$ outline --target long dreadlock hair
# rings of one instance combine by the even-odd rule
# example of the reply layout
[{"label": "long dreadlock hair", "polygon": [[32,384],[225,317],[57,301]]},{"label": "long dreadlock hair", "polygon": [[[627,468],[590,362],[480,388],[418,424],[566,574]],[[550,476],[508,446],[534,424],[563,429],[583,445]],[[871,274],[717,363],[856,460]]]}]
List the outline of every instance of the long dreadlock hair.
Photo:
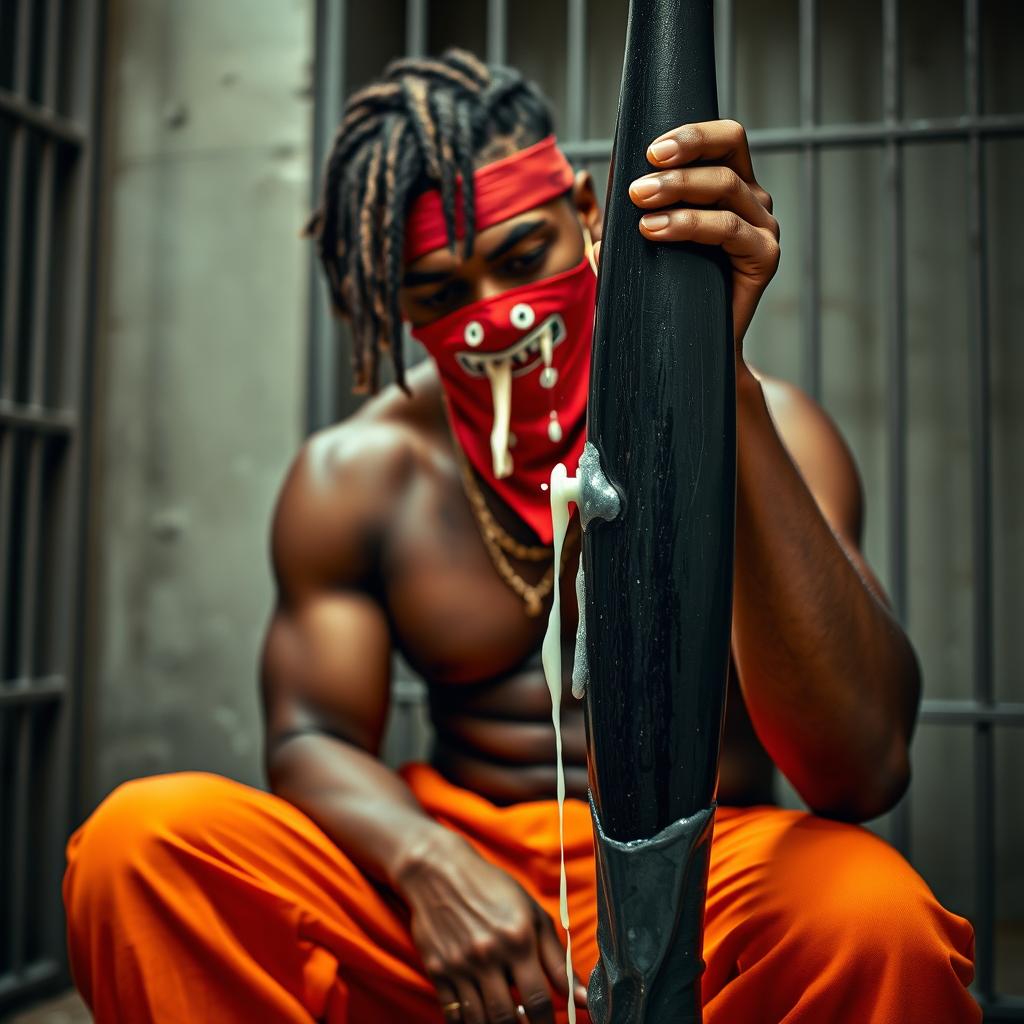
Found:
[{"label": "long dreadlock hair", "polygon": [[390,353],[397,384],[406,391],[399,300],[406,216],[411,201],[428,188],[439,188],[450,250],[456,252],[456,176],[461,175],[465,252],[472,252],[475,220],[474,167],[545,138],[553,129],[550,107],[539,89],[511,68],[485,64],[465,50],[450,48],[439,58],[400,58],[389,63],[381,77],[350,96],[325,163],[321,201],[306,225],[304,234],[315,238],[335,312],[351,321],[355,392],[377,391],[381,351]]}]

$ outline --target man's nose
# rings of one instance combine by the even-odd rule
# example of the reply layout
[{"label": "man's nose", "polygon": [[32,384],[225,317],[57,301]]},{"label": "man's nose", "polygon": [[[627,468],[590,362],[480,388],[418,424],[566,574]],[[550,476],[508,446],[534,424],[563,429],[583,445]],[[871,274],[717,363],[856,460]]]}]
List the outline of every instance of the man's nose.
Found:
[{"label": "man's nose", "polygon": [[479,279],[476,298],[479,300],[491,299],[501,294],[507,289],[505,285],[494,277],[490,275],[485,275]]}]

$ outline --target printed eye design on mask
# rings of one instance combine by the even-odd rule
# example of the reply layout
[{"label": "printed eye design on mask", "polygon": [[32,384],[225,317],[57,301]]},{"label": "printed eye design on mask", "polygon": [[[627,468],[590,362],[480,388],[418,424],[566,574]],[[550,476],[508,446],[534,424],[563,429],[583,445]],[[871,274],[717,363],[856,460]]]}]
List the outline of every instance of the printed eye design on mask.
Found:
[{"label": "printed eye design on mask", "polygon": [[[512,361],[512,377],[525,376],[544,364],[542,337],[550,330],[551,338],[550,347],[552,351],[566,339],[565,323],[557,312],[543,320],[535,329],[515,343],[498,352],[488,353],[456,352],[455,358],[459,366],[469,377],[482,377],[486,375],[485,364]],[[552,388],[557,380],[557,371],[552,367],[547,367],[554,372],[544,375],[540,383],[543,387]],[[467,344],[469,327],[477,322],[473,321],[466,329]]]},{"label": "printed eye design on mask", "polygon": [[469,322],[466,326],[464,332],[464,339],[467,345],[471,347],[477,347],[484,341],[484,331],[482,326],[479,322],[474,320]]},{"label": "printed eye design on mask", "polygon": [[510,315],[510,321],[512,326],[522,330],[526,330],[533,326],[535,319],[535,314],[533,309],[527,303],[519,303],[512,307]]}]

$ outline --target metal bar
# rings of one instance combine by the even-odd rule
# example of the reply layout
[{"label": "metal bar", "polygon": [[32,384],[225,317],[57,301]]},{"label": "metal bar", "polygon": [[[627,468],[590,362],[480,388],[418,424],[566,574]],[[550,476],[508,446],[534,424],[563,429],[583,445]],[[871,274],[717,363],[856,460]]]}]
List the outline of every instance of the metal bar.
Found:
[{"label": "metal bar", "polygon": [[79,423],[78,417],[70,410],[48,410],[7,401],[0,400],[0,428],[18,429],[58,436],[65,436],[77,430]]},{"label": "metal bar", "polygon": [[5,297],[3,321],[0,325],[0,400],[13,398],[16,372],[17,346],[17,334],[19,320],[22,264],[21,256],[23,243],[26,148],[26,128],[15,124],[11,138],[10,174],[6,199],[7,207],[7,230],[4,279],[3,284]]},{"label": "metal bar", "polygon": [[31,680],[26,677],[20,677],[0,683],[0,709],[52,702],[61,698],[67,693],[67,681],[63,675],[57,674]]},{"label": "metal bar", "polygon": [[[566,115],[566,133],[570,143],[583,140],[586,135],[586,54],[587,8],[586,0],[568,0],[567,7]],[[608,156],[611,150],[610,144],[607,151]]]},{"label": "metal bar", "polygon": [[926,723],[951,725],[956,724],[974,725],[984,723],[1002,726],[1024,726],[1024,702],[999,702],[985,703],[975,700],[953,700],[931,699],[922,702],[919,720]]},{"label": "metal bar", "polygon": [[7,902],[8,909],[7,928],[8,962],[15,973],[25,966],[25,921],[28,844],[28,800],[31,765],[31,708],[23,707],[16,711],[12,788],[13,792],[10,835],[5,838],[10,851]]},{"label": "metal bar", "polygon": [[[907,531],[906,470],[907,394],[904,187],[902,141],[891,138],[885,144],[886,220],[890,231],[886,250],[888,391],[887,398],[889,577],[889,591],[897,619],[905,625],[907,621],[908,599],[906,544]],[[887,126],[897,125],[902,112],[900,77],[900,26],[898,0],[883,0],[883,117]],[[910,803],[912,798],[909,792],[894,809],[891,820],[893,845],[905,856],[910,856]]]},{"label": "metal bar", "polygon": [[406,7],[406,55],[411,56],[422,56],[426,54],[428,37],[428,0],[407,0]]},{"label": "metal bar", "polygon": [[719,88],[719,116],[723,118],[733,118],[735,114],[735,54],[736,50],[735,7],[734,0],[716,0],[716,32],[718,80]]},{"label": "metal bar", "polygon": [[8,90],[0,89],[0,117],[5,117],[17,124],[22,124],[64,145],[79,148],[85,144],[86,136],[82,126],[25,100]]},{"label": "metal bar", "polygon": [[28,89],[29,57],[30,51],[30,29],[31,25],[30,14],[30,0],[16,0],[17,12],[15,16],[17,29],[17,36],[14,51],[14,71],[13,80],[15,93],[21,96],[26,96]]},{"label": "metal bar", "polygon": [[62,22],[62,0],[47,0],[44,33],[45,42],[42,98],[43,106],[51,110],[56,110],[59,79],[59,66],[60,38]]},{"label": "metal bar", "polygon": [[22,591],[19,597],[21,640],[19,647],[20,656],[18,670],[21,678],[31,681],[35,668],[35,636],[38,617],[38,586],[40,567],[40,532],[42,516],[42,493],[45,441],[40,437],[31,438],[28,459],[27,484],[25,490],[24,536],[22,540]]},{"label": "metal bar", "polygon": [[[924,119],[892,125],[881,123],[818,125],[808,127],[761,129],[748,131],[748,143],[753,152],[798,152],[808,147],[819,149],[879,145],[891,140],[908,142],[951,141],[965,140],[975,136],[986,138],[1024,135],[1024,115],[988,115],[972,118]],[[582,159],[607,159],[611,153],[612,139],[568,140],[562,147],[570,157]]]},{"label": "metal bar", "polygon": [[56,153],[51,142],[42,145],[37,202],[37,217],[34,232],[36,241],[32,320],[33,330],[32,340],[27,350],[31,365],[29,398],[31,403],[40,407],[44,405],[46,375],[49,350],[51,259],[53,244],[52,215]]},{"label": "metal bar", "polygon": [[20,440],[9,431],[0,430],[0,675],[7,671],[7,649],[8,637],[6,629],[1,625],[7,622],[8,581],[13,551],[12,522],[13,492],[13,477],[14,449]]},{"label": "metal bar", "polygon": [[[820,171],[818,149],[806,143],[802,148],[801,173],[804,202],[804,216],[802,220],[803,248],[802,257],[804,288],[801,294],[801,321],[804,351],[803,368],[805,390],[815,399],[821,395],[821,343],[820,320],[821,298],[820,263]],[[801,128],[806,131],[818,122],[818,64],[819,32],[817,0],[799,0],[799,84]]]},{"label": "metal bar", "polygon": [[[987,238],[985,219],[985,169],[981,138],[975,134],[968,139],[968,195],[969,251],[971,262],[969,298],[970,320],[968,327],[972,489],[973,640],[974,697],[983,705],[993,702],[992,643],[991,437],[989,420],[990,398]],[[975,832],[974,869],[976,900],[976,986],[986,999],[994,993],[995,852],[994,823],[994,739],[990,722],[975,725],[974,764]],[[964,0],[965,92],[969,117],[980,117],[982,106],[980,0]]]},{"label": "metal bar", "polygon": [[53,984],[61,972],[61,965],[55,960],[41,960],[25,966],[20,972],[8,972],[0,975],[0,1009],[2,1009],[7,1001],[26,997],[36,990],[41,992]]},{"label": "metal bar", "polygon": [[[46,801],[39,820],[44,832],[40,855],[33,858],[32,872],[40,878],[38,902],[32,909],[42,952],[62,965],[66,964],[63,911],[59,889],[62,868],[61,843],[80,816],[82,792],[90,782],[91,761],[78,750],[81,728],[78,701],[85,673],[84,642],[92,609],[85,599],[85,562],[89,551],[87,503],[88,450],[91,440],[94,325],[97,293],[98,239],[94,228],[99,201],[99,145],[90,143],[60,177],[60,201],[54,207],[60,245],[57,286],[62,301],[54,307],[53,338],[64,389],[58,399],[68,405],[80,427],[70,433],[57,472],[61,473],[53,555],[46,559],[56,581],[49,609],[53,633],[48,654],[49,668],[68,677],[65,697],[46,709]],[[69,116],[87,126],[89,143],[101,139],[99,84],[103,78],[105,0],[81,0],[76,6],[73,40],[65,31],[61,68],[61,95],[67,97]]]},{"label": "metal bar", "polygon": [[487,0],[486,57],[488,63],[507,64],[507,0]]},{"label": "metal bar", "polygon": [[[347,0],[319,0],[317,7],[316,55],[315,60],[316,90],[313,139],[313,163],[311,177],[311,206],[315,207],[321,199],[323,166],[335,131],[341,119],[345,87],[345,48],[347,12]],[[315,248],[311,244],[309,255],[308,291],[309,325],[307,340],[307,367],[305,424],[307,433],[311,433],[333,422],[338,410],[338,361],[337,327],[333,320]]]}]

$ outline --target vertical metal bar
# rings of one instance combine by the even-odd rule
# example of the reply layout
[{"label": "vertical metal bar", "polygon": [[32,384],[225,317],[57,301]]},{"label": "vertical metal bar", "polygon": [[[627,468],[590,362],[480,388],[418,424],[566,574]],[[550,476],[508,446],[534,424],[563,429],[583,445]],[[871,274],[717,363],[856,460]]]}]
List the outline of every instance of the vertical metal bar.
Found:
[{"label": "vertical metal bar", "polygon": [[[889,588],[896,617],[905,625],[907,618],[906,527],[907,513],[906,490],[906,450],[907,408],[904,181],[902,143],[891,137],[885,147],[886,214],[889,231],[886,253],[888,389],[887,402],[889,575]],[[900,16],[898,0],[883,0],[883,117],[887,127],[895,127],[902,116],[900,48]],[[892,844],[906,856],[910,855],[910,797],[908,793],[892,813]]]},{"label": "vertical metal bar", "polygon": [[38,615],[38,584],[40,561],[39,539],[42,513],[42,485],[44,458],[45,435],[29,438],[27,481],[24,494],[24,536],[22,546],[22,591],[19,596],[21,641],[19,645],[19,662],[17,674],[22,685],[30,686],[34,675],[35,632]]},{"label": "vertical metal bar", "polygon": [[566,125],[568,138],[572,141],[580,141],[586,137],[586,110],[585,106],[587,69],[586,62],[587,0],[568,0],[567,6]]},{"label": "vertical metal bar", "polygon": [[716,0],[716,40],[719,98],[719,117],[724,118],[735,118],[735,48],[736,44],[734,0]]},{"label": "vertical metal bar", "polygon": [[[818,149],[808,142],[802,148],[802,183],[804,196],[803,247],[804,289],[802,299],[802,328],[804,344],[804,387],[814,397],[819,399],[821,392],[821,338],[820,325],[821,303],[820,244],[820,163]],[[817,0],[799,0],[799,86],[801,127],[809,131],[818,121],[818,98],[819,32]]]},{"label": "vertical metal bar", "polygon": [[426,54],[428,34],[428,0],[407,0],[406,7],[406,55],[411,56],[422,56]]},{"label": "vertical metal bar", "polygon": [[23,968],[25,960],[26,890],[27,880],[26,873],[28,846],[28,799],[31,764],[31,722],[32,706],[27,704],[15,709],[13,787],[11,833],[7,840],[11,854],[8,897],[9,917],[7,922],[9,961],[11,970],[16,974]]},{"label": "vertical metal bar", "polygon": [[[315,56],[316,95],[313,137],[313,163],[311,177],[311,206],[315,208],[320,200],[322,186],[321,173],[333,135],[341,119],[345,85],[345,60],[347,0],[318,0],[316,11]],[[332,318],[315,249],[311,244],[309,258],[308,289],[310,314],[308,335],[305,425],[308,434],[330,424],[338,413],[339,395],[337,326]]]},{"label": "vertical metal bar", "polygon": [[62,24],[62,5],[60,0],[47,0],[47,5],[44,28],[44,39],[45,43],[43,76],[42,105],[52,110],[56,110],[59,75],[59,46]]},{"label": "vertical metal bar", "polygon": [[32,319],[33,333],[29,353],[31,368],[29,402],[40,406],[44,404],[46,374],[49,350],[49,326],[52,239],[52,214],[56,153],[53,141],[43,141],[40,157],[36,220],[34,231],[36,240]]},{"label": "vertical metal bar", "polygon": [[23,242],[25,174],[27,139],[24,125],[15,120],[12,127],[7,204],[7,227],[4,288],[5,296],[3,321],[0,325],[0,399],[13,400],[15,386],[21,282],[21,258]]},{"label": "vertical metal bar", "polygon": [[486,58],[489,63],[505,64],[507,60],[507,0],[487,0]]},{"label": "vertical metal bar", "polygon": [[6,682],[8,637],[5,626],[7,619],[8,581],[12,558],[13,542],[11,524],[12,520],[13,490],[12,486],[15,436],[11,428],[0,428],[0,687]]},{"label": "vertical metal bar", "polygon": [[[979,0],[965,0],[965,89],[968,116],[972,125],[968,137],[968,175],[970,282],[969,354],[972,496],[973,626],[974,696],[985,706],[993,702],[992,647],[992,591],[990,381],[985,168],[983,146],[976,124],[982,110],[982,92]],[[994,736],[991,722],[975,722],[974,768],[975,772],[975,866],[977,989],[982,998],[990,999],[994,993],[995,854],[994,831]]]}]

